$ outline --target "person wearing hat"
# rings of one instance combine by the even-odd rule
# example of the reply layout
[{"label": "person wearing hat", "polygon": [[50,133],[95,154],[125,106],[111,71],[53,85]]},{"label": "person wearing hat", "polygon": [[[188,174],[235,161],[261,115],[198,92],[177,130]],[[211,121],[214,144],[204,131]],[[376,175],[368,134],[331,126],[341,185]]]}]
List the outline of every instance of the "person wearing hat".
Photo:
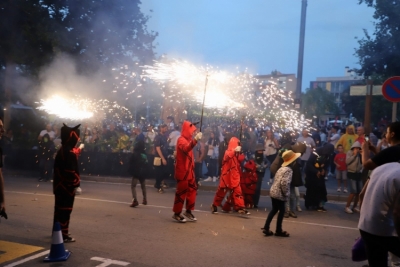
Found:
[{"label": "person wearing hat", "polygon": [[[302,210],[300,206],[300,196],[299,187],[304,185],[303,182],[301,168],[301,163],[299,164],[295,164],[292,166],[293,172],[292,180],[291,184],[290,199],[286,204],[286,210],[285,217],[287,218],[290,216],[296,219],[297,215],[293,212],[296,210],[300,213]],[[271,163],[270,169],[271,173],[275,174],[283,162],[282,155],[285,151],[290,150],[296,153],[301,153],[301,154],[305,153],[307,147],[305,143],[296,142],[295,144],[286,143],[279,152],[279,156],[277,156],[272,164]],[[299,161],[301,160],[296,160]]]},{"label": "person wearing hat", "polygon": [[[351,148],[346,154],[347,176],[349,180],[350,191],[345,208],[345,212],[351,214],[354,212],[358,212],[360,211],[357,207],[357,205],[362,187],[362,173],[363,166],[361,160],[361,144],[356,140],[351,147]],[[350,204],[354,198],[353,209],[350,209]]]},{"label": "person wearing hat", "polygon": [[290,184],[292,180],[293,173],[292,166],[301,155],[301,153],[296,153],[290,150],[284,152],[282,156],[283,160],[282,166],[277,172],[275,176],[274,181],[270,189],[270,195],[272,203],[272,209],[268,215],[263,230],[264,236],[270,236],[274,234],[270,229],[270,225],[273,218],[275,214],[279,212],[277,221],[276,228],[275,236],[289,237],[289,233],[282,230],[282,224],[285,211],[285,203],[288,199],[290,195]]},{"label": "person wearing hat", "polygon": [[258,143],[255,148],[254,161],[256,165],[257,181],[255,192],[253,196],[253,206],[254,208],[258,208],[258,206],[260,198],[262,182],[265,174],[266,169],[266,165],[264,159],[264,149],[265,151],[263,144],[259,143]]}]

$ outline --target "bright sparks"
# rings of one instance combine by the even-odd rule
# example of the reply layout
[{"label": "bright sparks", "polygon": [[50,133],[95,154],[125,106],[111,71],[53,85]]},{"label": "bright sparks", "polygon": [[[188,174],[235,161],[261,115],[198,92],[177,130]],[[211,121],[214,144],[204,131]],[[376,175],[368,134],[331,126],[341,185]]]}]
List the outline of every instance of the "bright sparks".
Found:
[{"label": "bright sparks", "polygon": [[108,100],[104,99],[97,100],[93,99],[84,98],[77,96],[74,98],[69,99],[58,95],[55,95],[45,100],[41,99],[40,106],[36,108],[44,111],[47,113],[62,119],[66,119],[74,121],[78,121],[92,119],[96,120],[111,119],[118,122],[132,119],[132,115],[130,111],[116,102],[112,102]]},{"label": "bright sparks", "polygon": [[91,102],[84,99],[67,99],[56,95],[46,100],[40,100],[41,105],[36,109],[42,110],[49,114],[54,115],[60,118],[74,120],[82,120],[87,119],[92,117],[96,111],[92,110],[94,109]]}]

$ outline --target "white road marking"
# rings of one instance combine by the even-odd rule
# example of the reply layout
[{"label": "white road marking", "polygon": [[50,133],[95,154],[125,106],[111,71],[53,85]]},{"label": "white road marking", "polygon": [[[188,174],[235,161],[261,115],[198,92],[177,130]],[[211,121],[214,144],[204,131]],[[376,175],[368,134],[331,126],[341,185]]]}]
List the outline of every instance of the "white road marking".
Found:
[{"label": "white road marking", "polygon": [[102,264],[95,266],[98,267],[105,267],[111,265],[113,265],[126,266],[130,264],[129,262],[118,261],[118,260],[107,259],[99,257],[92,257],[91,260],[103,262]]},{"label": "white road marking", "polygon": [[[358,228],[342,226],[323,224],[314,223],[310,222],[304,222],[297,220],[286,220],[285,218],[285,222],[286,222],[309,225],[317,226],[334,228],[352,230],[357,230],[358,232]],[[99,199],[90,198],[78,197],[74,197],[77,199],[93,201],[104,202],[108,203],[125,204],[131,204],[131,202],[126,202],[109,200]],[[4,192],[11,193],[30,195],[35,195],[53,197],[53,195],[51,194],[41,194],[25,192],[11,191],[6,191]],[[166,209],[171,209],[173,208],[169,206],[147,205],[146,206],[150,207]],[[249,218],[252,218],[265,220],[266,218],[265,217],[261,217],[251,216],[250,214]],[[198,210],[194,210],[197,212],[206,213],[210,213],[210,211]],[[342,204],[340,203],[331,203],[334,204]],[[226,216],[231,216],[228,214],[226,214]],[[217,216],[221,216],[219,215],[214,215]]]},{"label": "white road marking", "polygon": [[12,267],[17,266],[19,265],[27,262],[40,257],[43,256],[48,255],[50,252],[50,250],[47,250],[42,252],[31,256],[23,259],[19,261],[9,264],[3,267]]}]

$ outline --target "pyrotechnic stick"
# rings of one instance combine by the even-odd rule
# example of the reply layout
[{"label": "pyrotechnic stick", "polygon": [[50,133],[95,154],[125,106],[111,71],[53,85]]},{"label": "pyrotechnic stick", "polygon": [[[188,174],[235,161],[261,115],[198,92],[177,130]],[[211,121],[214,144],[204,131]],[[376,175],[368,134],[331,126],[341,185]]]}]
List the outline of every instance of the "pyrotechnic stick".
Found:
[{"label": "pyrotechnic stick", "polygon": [[240,142],[241,144],[242,137],[243,123],[245,116],[244,114],[242,117],[240,131],[240,136],[239,140],[240,138]]},{"label": "pyrotechnic stick", "polygon": [[200,133],[202,130],[202,125],[203,117],[204,109],[205,101],[206,91],[208,80],[208,73],[206,73],[206,76],[205,85],[203,99],[202,109],[200,123]]}]

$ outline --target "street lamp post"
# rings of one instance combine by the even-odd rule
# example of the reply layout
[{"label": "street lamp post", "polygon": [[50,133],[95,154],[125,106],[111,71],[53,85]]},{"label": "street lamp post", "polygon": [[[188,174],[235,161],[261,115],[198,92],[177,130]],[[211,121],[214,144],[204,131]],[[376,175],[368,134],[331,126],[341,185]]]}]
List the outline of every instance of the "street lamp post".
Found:
[{"label": "street lamp post", "polygon": [[303,68],[304,49],[305,35],[306,18],[307,4],[307,0],[302,0],[301,18],[300,29],[299,51],[298,56],[298,64],[297,75],[296,96],[296,100],[298,100],[294,103],[296,104],[295,108],[300,109],[301,89],[302,84]]}]

